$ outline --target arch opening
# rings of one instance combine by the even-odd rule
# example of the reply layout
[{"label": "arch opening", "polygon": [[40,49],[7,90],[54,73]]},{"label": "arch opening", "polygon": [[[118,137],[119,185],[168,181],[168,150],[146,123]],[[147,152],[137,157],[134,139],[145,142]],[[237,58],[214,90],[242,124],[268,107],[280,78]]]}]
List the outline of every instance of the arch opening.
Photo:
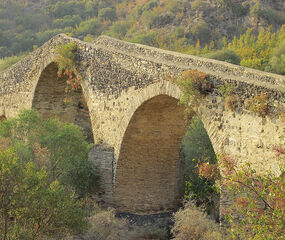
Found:
[{"label": "arch opening", "polygon": [[3,121],[5,121],[7,119],[5,115],[1,115],[0,118],[0,122]]},{"label": "arch opening", "polygon": [[135,112],[130,121],[124,136],[121,147],[116,170],[116,179],[114,193],[114,201],[118,211],[139,214],[148,214],[176,210],[180,204],[184,191],[184,161],[180,150],[183,138],[187,127],[184,120],[184,107],[178,105],[178,100],[172,97],[165,95],[159,95],[143,103]]},{"label": "arch opening", "polygon": [[39,79],[36,87],[32,104],[32,108],[38,111],[44,118],[56,117],[63,121],[76,124],[82,127],[85,136],[88,142],[91,143],[95,140],[93,138],[92,127],[88,107],[83,93],[81,88],[75,91],[71,91],[68,96],[72,101],[67,103],[64,101],[67,96],[65,92],[67,76],[58,77],[57,72],[58,68],[56,63],[52,62],[43,70]]},{"label": "arch opening", "polygon": [[218,191],[215,185],[215,179],[207,179],[203,177],[199,176],[197,165],[201,164],[206,162],[212,164],[217,164],[217,159],[212,143],[208,134],[201,119],[196,115],[192,119],[188,127],[183,140],[182,146],[185,157],[185,195],[190,198],[194,200],[197,206],[203,206],[203,208],[207,213],[209,215],[218,222],[219,220],[219,208],[220,196]]}]

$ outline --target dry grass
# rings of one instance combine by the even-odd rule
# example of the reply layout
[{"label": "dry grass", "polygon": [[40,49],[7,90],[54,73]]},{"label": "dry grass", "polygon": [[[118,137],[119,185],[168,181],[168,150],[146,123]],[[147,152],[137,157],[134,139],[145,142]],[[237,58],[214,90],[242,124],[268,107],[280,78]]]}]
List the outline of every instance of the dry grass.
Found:
[{"label": "dry grass", "polygon": [[96,212],[93,216],[89,218],[90,227],[86,235],[87,239],[106,240],[126,240],[153,239],[159,240],[168,239],[167,229],[160,228],[154,224],[152,225],[139,226],[135,225],[130,225],[128,221],[123,218],[119,218],[115,216],[115,209],[110,208],[105,211],[97,208]]},{"label": "dry grass", "polygon": [[197,208],[193,202],[190,201],[185,204],[184,208],[180,209],[176,214],[175,212],[174,219],[175,223],[173,229],[172,227],[172,232],[176,240],[217,240],[230,239],[225,236],[221,232],[217,223],[210,219],[208,217],[201,209]]}]

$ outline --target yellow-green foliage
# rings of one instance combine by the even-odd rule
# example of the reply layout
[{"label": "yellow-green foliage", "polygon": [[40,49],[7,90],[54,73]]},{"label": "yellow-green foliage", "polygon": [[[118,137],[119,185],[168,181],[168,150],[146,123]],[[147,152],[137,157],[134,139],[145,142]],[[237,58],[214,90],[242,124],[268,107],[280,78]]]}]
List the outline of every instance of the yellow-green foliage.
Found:
[{"label": "yellow-green foliage", "polygon": [[210,87],[206,80],[207,74],[204,73],[194,69],[195,70],[188,70],[184,72],[183,73],[176,81],[177,85],[181,87],[183,94],[180,100],[180,103],[189,106],[195,106],[202,98],[206,94]]},{"label": "yellow-green foliage", "polygon": [[265,71],[271,71],[270,60],[272,56],[273,49],[277,47],[285,38],[285,24],[282,28],[279,32],[273,33],[270,28],[266,30],[261,30],[257,37],[253,34],[252,30],[248,29],[246,33],[242,35],[238,38],[236,37],[228,44],[228,48],[233,50],[238,53],[241,58],[240,65]]},{"label": "yellow-green foliage", "polygon": [[227,83],[224,85],[219,86],[218,90],[222,97],[225,101],[225,104],[226,108],[232,111],[234,111],[238,105],[238,95],[237,97],[234,93],[233,95],[234,86],[231,84]]},{"label": "yellow-green foliage", "polygon": [[75,90],[80,88],[81,75],[80,75],[78,67],[79,62],[78,59],[79,50],[77,45],[73,42],[72,42],[58,46],[56,53],[57,53],[57,56],[55,60],[58,66],[58,76],[60,77],[65,74],[68,78],[66,82],[67,82],[68,87],[66,88],[66,92],[68,92],[71,90]]},{"label": "yellow-green foliage", "polygon": [[22,54],[18,56],[7,57],[1,60],[0,61],[0,72],[8,68],[22,59],[28,54],[26,53],[24,54]]},{"label": "yellow-green foliage", "polygon": [[207,92],[210,88],[210,86],[206,79],[207,75],[207,74],[204,73],[194,69],[195,70],[190,70],[183,72],[181,76],[176,80],[176,84],[181,88],[182,92],[183,93],[179,103],[184,105],[185,107],[185,117],[187,121],[192,119],[191,118],[195,115],[194,110],[194,108],[198,105],[201,100],[207,93]]},{"label": "yellow-green foliage", "polygon": [[270,64],[272,68],[273,72],[275,72],[279,74],[285,74],[285,39],[274,49],[273,54],[273,55],[270,61]]}]

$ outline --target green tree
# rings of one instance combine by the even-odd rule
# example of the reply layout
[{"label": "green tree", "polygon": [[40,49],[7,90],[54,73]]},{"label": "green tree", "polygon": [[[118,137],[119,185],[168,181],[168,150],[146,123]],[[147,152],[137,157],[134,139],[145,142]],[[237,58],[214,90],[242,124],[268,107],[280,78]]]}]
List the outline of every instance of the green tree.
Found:
[{"label": "green tree", "polygon": [[196,40],[200,40],[200,42],[204,44],[210,42],[212,33],[211,32],[210,28],[208,26],[205,22],[200,22],[196,24],[191,28],[191,32],[193,36]]},{"label": "green tree", "polygon": [[211,53],[209,53],[203,56],[204,57],[212,59],[214,59],[218,60],[223,61],[234,64],[239,65],[241,60],[239,56],[235,51],[228,49],[221,49],[223,50],[218,50]]},{"label": "green tree", "polygon": [[98,14],[98,18],[102,21],[107,21],[105,20],[114,21],[116,18],[116,11],[112,8],[102,8],[104,9],[100,9]]},{"label": "green tree", "polygon": [[42,239],[44,237],[57,237],[66,235],[68,233],[79,233],[86,228],[86,224],[82,208],[80,201],[76,200],[73,193],[60,185],[58,181],[50,181],[48,174],[45,168],[39,169],[33,161],[22,162],[12,150],[9,149],[5,151],[0,151],[0,238],[3,240],[13,239],[18,240]]},{"label": "green tree", "polygon": [[188,200],[194,200],[197,205],[202,205],[205,207],[208,214],[212,214],[218,220],[218,210],[217,203],[219,196],[217,190],[215,186],[215,181],[204,177],[199,177],[197,169],[197,165],[206,162],[216,163],[216,156],[212,146],[212,144],[201,120],[195,115],[192,120],[187,131],[183,140],[183,151],[185,154],[185,176],[186,180],[185,197]]},{"label": "green tree", "polygon": [[87,21],[82,21],[79,25],[79,26],[76,31],[76,34],[79,35],[85,35],[90,34],[96,36],[97,36],[101,34],[103,30],[103,26],[101,22],[98,19],[94,18],[93,19],[85,20]]},{"label": "green tree", "polygon": [[282,41],[279,46],[276,47],[273,51],[273,55],[270,61],[270,62],[273,72],[280,74],[284,74],[285,76],[285,40]]},{"label": "green tree", "polygon": [[[7,140],[14,149],[21,162],[26,163],[32,159],[39,167],[45,166],[52,181],[58,180],[63,185],[73,188],[79,196],[83,196],[93,192],[98,185],[98,177],[94,168],[88,161],[88,154],[90,146],[86,141],[80,128],[73,124],[64,123],[56,119],[43,119],[34,111],[24,111],[16,118],[6,120],[0,124],[0,133],[1,141]],[[39,154],[47,152],[42,156]]]}]

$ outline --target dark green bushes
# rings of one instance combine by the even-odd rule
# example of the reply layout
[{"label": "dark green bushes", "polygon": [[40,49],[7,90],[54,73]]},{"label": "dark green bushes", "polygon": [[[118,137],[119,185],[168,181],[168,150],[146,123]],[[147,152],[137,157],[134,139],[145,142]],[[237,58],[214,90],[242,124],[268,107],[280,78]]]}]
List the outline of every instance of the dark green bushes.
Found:
[{"label": "dark green bushes", "polygon": [[45,237],[51,237],[56,238],[65,236],[68,234],[76,234],[81,232],[87,228],[83,207],[83,202],[77,198],[85,196],[93,193],[95,188],[98,187],[98,178],[94,169],[88,161],[88,152],[90,148],[83,135],[80,128],[72,124],[66,124],[54,119],[43,119],[33,111],[24,111],[17,118],[6,120],[0,123],[0,187],[1,191],[0,206],[0,238],[20,240],[41,239]]},{"label": "dark green bushes", "polygon": [[[88,154],[90,147],[86,141],[80,128],[72,124],[66,124],[54,119],[43,119],[33,111],[25,111],[16,118],[4,121],[0,125],[0,132],[1,142],[7,142],[9,147],[13,147],[15,154],[24,165],[30,161],[34,162],[37,166],[46,168],[50,178],[53,182],[57,180],[62,184],[75,190],[78,195],[83,196],[92,193],[98,185],[98,178],[94,170],[88,161]],[[40,153],[44,154],[41,157]]]},{"label": "dark green bushes", "polygon": [[239,65],[241,60],[239,56],[235,51],[228,49],[221,49],[208,54],[204,55],[204,57],[218,60],[228,62],[234,64]]},{"label": "dark green bushes", "polygon": [[[0,209],[0,238],[3,239],[27,240],[34,239],[34,240],[43,239],[43,237],[62,237],[72,233],[76,234],[82,232],[87,226],[84,216],[81,202],[76,199],[73,192],[63,187],[58,181],[49,179],[49,174],[45,168],[41,168],[31,159],[27,161],[23,162],[21,158],[11,148],[5,151],[0,150],[0,184],[1,188]],[[42,154],[42,152],[38,152],[35,154]]]}]

